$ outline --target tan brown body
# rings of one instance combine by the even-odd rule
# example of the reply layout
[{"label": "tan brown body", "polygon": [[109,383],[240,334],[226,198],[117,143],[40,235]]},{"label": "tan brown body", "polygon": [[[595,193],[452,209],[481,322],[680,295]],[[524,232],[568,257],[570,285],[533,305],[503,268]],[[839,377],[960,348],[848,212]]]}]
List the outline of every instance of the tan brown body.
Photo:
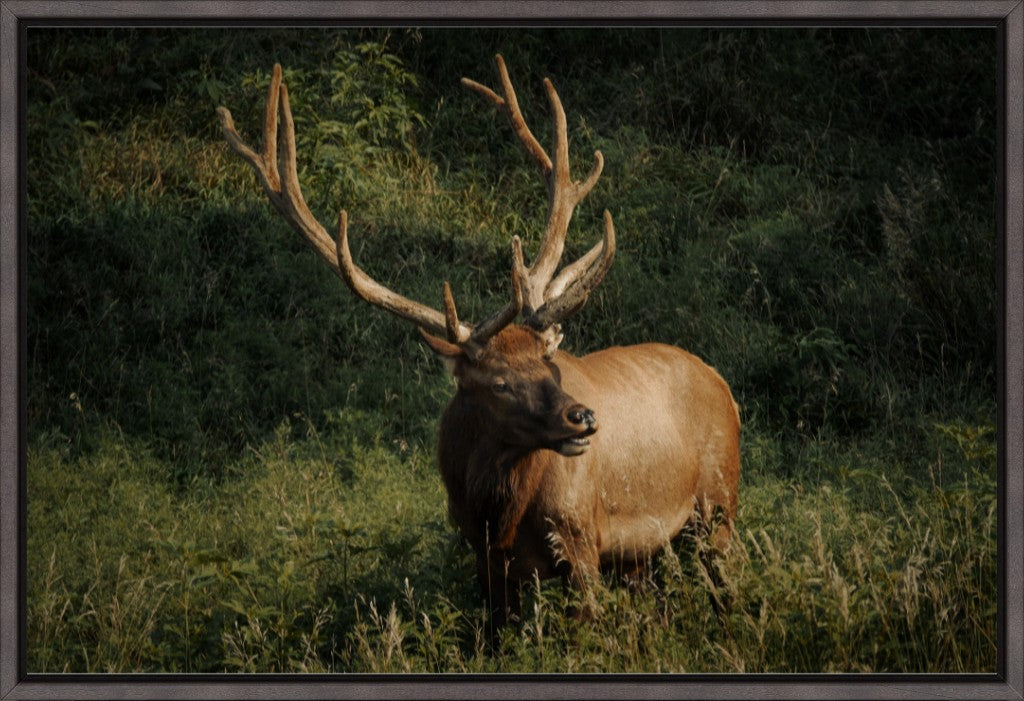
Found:
[{"label": "tan brown body", "polygon": [[739,416],[728,386],[714,370],[693,355],[669,345],[647,344],[605,349],[580,358],[558,351],[551,360],[559,371],[562,390],[597,416],[601,427],[589,437],[590,445],[581,455],[566,456],[547,448],[529,449],[503,441],[501,420],[490,413],[472,389],[460,388],[443,416],[440,432],[440,468],[448,494],[450,516],[475,549],[482,586],[490,596],[494,617],[502,619],[506,609],[518,610],[518,587],[526,580],[559,576],[580,587],[601,568],[635,569],[698,518],[708,523],[717,506],[724,516],[711,537],[719,549],[726,545],[736,509],[739,472]]}]

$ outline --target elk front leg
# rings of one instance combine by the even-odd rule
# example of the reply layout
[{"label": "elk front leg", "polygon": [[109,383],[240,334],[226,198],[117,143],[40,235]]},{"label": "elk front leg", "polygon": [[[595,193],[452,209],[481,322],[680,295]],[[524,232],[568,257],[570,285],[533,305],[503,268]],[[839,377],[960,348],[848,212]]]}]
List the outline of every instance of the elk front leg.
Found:
[{"label": "elk front leg", "polygon": [[510,557],[507,551],[492,548],[477,555],[477,574],[481,592],[488,604],[490,633],[493,638],[507,622],[517,622],[521,620],[521,600],[522,582],[509,575]]},{"label": "elk front leg", "polygon": [[562,528],[552,532],[550,539],[557,570],[562,579],[564,589],[578,598],[578,602],[570,603],[566,613],[571,617],[583,620],[592,620],[600,614],[600,610],[595,593],[595,587],[600,585],[600,571],[599,544],[596,537],[596,530],[565,524]]}]

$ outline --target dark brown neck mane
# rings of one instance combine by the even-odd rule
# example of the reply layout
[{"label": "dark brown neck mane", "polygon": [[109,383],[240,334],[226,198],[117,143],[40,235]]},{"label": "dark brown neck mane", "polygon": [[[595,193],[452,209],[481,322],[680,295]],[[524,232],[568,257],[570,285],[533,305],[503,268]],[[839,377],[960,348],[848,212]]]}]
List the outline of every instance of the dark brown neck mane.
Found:
[{"label": "dark brown neck mane", "polygon": [[[500,550],[511,548],[523,516],[536,494],[550,458],[544,450],[530,450],[507,444],[488,430],[473,399],[460,391],[453,399],[442,419],[440,450],[440,464],[450,472],[442,474],[453,502],[466,505],[466,512],[451,514],[456,521],[466,520],[475,525],[471,532],[487,534],[488,542],[477,544]],[[460,464],[461,469],[451,469]]]}]

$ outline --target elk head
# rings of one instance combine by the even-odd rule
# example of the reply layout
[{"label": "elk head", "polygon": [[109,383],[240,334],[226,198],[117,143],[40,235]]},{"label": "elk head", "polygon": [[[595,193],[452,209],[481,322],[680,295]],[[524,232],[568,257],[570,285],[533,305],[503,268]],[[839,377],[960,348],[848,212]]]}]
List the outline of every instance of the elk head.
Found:
[{"label": "elk head", "polygon": [[551,360],[550,345],[541,334],[527,327],[512,325],[493,337],[481,354],[472,360],[465,358],[459,349],[425,335],[425,339],[439,355],[454,359],[452,370],[461,392],[471,401],[483,428],[493,442],[524,451],[547,448],[568,456],[581,455],[589,445],[588,437],[597,430],[597,421],[592,410],[578,402],[562,389],[560,370]]},{"label": "elk head", "polygon": [[[551,361],[562,339],[560,322],[581,308],[592,291],[608,271],[614,256],[615,238],[611,215],[604,211],[605,237],[584,255],[555,274],[563,252],[567,230],[576,205],[590,192],[604,168],[601,152],[594,153],[594,165],[584,182],[573,181],[570,174],[566,119],[562,104],[550,80],[544,81],[553,118],[554,159],[543,149],[526,124],[501,55],[496,59],[502,94],[466,78],[461,81],[506,115],[517,137],[539,168],[548,190],[548,217],[538,256],[529,267],[525,265],[519,236],[512,237],[511,295],[506,305],[476,326],[460,320],[448,281],[442,285],[442,311],[417,303],[377,283],[356,265],[349,250],[347,212],[342,208],[334,241],[309,210],[298,182],[294,123],[280,65],[275,65],[266,100],[262,151],[256,152],[240,138],[229,111],[221,106],[217,110],[227,142],[253,169],[273,205],[361,299],[415,324],[428,345],[449,362],[461,392],[471,393],[507,442],[528,449],[545,446],[568,456],[583,453],[597,424],[593,411],[573,400],[561,387],[557,368]],[[522,326],[511,324],[522,311]]]}]

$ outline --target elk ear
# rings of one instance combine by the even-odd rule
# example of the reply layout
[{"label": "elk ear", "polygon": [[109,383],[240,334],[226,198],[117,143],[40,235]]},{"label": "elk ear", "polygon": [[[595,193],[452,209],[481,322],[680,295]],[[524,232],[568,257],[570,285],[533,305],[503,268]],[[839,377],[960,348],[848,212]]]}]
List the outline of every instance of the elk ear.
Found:
[{"label": "elk ear", "polygon": [[551,360],[554,356],[563,338],[560,324],[555,324],[546,330],[540,335],[544,344],[544,359]]},{"label": "elk ear", "polygon": [[433,351],[444,359],[448,359],[453,360],[457,357],[463,354],[462,348],[455,344],[433,335],[426,331],[421,327],[417,327],[421,337]]},{"label": "elk ear", "polygon": [[463,354],[463,350],[455,344],[426,332],[422,327],[417,327],[422,338],[433,351],[439,356],[450,373],[455,374],[456,364],[456,360]]}]

